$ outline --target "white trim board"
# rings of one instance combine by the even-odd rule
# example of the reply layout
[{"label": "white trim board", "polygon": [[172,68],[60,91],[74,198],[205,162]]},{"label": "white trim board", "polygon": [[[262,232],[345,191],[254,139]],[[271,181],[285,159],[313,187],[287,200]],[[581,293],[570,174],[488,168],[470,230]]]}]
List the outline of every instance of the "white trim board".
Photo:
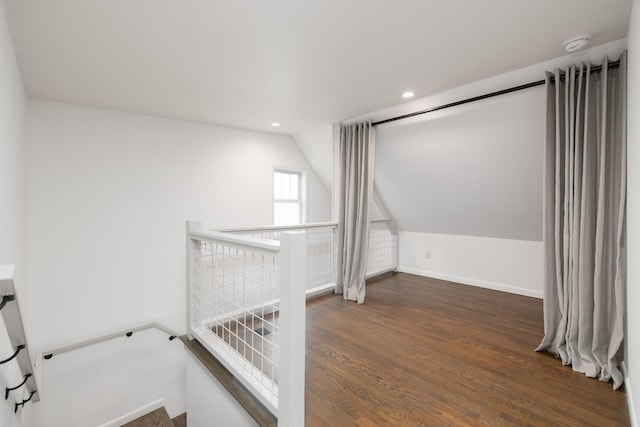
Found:
[{"label": "white trim board", "polygon": [[312,288],[306,290],[306,300],[309,301],[333,293],[336,287],[335,283],[330,283],[328,284],[319,286]]},{"label": "white trim board", "polygon": [[164,406],[164,399],[159,399],[137,409],[119,417],[106,423],[101,425],[100,427],[119,427],[125,424],[149,413]]},{"label": "white trim board", "polygon": [[635,409],[633,397],[631,384],[626,363],[624,360],[621,364],[624,377],[625,391],[626,402],[627,406],[630,423],[630,427],[639,427],[637,416]]},{"label": "white trim board", "polygon": [[399,266],[398,271],[400,272],[438,279],[457,283],[505,292],[542,299],[543,297],[543,292],[539,291],[522,288],[506,284],[485,281],[469,278],[440,273],[424,270]]}]

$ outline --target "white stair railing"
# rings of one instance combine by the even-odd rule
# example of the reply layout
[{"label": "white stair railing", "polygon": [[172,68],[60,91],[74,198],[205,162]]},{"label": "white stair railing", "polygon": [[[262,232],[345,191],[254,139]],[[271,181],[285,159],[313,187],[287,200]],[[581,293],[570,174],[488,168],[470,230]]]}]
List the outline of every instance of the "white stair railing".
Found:
[{"label": "white stair railing", "polygon": [[[337,280],[337,223],[314,223],[289,226],[271,226],[222,230],[228,233],[273,240],[279,240],[280,232],[301,230],[305,231],[307,236],[307,247],[306,284],[308,296],[313,296],[314,291],[321,293],[324,291],[333,289]],[[366,274],[367,278],[398,270],[398,243],[397,233],[390,219],[371,219]]]},{"label": "white stair railing", "polygon": [[279,240],[270,240],[236,234],[202,230],[199,222],[187,222],[187,299],[188,303],[187,322],[189,333],[195,337],[277,417],[279,425],[304,425],[305,301],[305,271],[307,239],[304,232],[279,231]]},{"label": "white stair railing", "polygon": [[[200,222],[187,222],[187,322],[189,334],[195,337],[277,417],[280,425],[304,425],[304,390],[305,292],[307,297],[331,292],[335,286],[338,274],[337,245],[337,223],[306,224],[291,226],[273,226],[211,231],[202,229]],[[374,220],[371,224],[366,277],[397,270],[397,235],[390,220]]]},{"label": "white stair railing", "polygon": [[271,240],[280,240],[281,233],[285,232],[304,231],[306,238],[306,261],[305,286],[308,297],[312,297],[330,292],[335,288],[337,271],[336,264],[337,252],[336,248],[337,236],[337,223],[313,223],[308,224],[285,226],[267,226],[263,227],[220,230],[227,233]]}]

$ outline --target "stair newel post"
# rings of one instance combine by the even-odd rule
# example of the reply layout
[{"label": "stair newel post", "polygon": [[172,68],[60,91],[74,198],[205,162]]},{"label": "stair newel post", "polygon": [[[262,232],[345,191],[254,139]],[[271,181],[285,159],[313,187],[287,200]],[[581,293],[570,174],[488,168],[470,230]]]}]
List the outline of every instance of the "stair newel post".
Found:
[{"label": "stair newel post", "polygon": [[201,254],[201,247],[198,241],[193,240],[189,233],[195,230],[200,230],[202,226],[200,221],[186,221],[186,304],[187,308],[186,313],[186,331],[189,339],[193,339],[191,332],[193,317],[192,319],[193,289],[192,282],[195,278],[197,274],[195,270],[198,264],[194,260],[200,258]]},{"label": "stair newel post", "polygon": [[281,234],[280,265],[280,289],[279,324],[280,334],[279,341],[278,422],[278,426],[304,426],[305,362],[305,341],[306,309],[305,283],[306,237],[304,232],[286,232]]}]

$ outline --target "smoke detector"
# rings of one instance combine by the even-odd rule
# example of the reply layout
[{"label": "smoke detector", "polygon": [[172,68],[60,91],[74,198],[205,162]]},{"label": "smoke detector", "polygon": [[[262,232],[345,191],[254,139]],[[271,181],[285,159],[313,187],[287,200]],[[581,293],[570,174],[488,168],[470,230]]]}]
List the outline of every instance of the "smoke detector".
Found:
[{"label": "smoke detector", "polygon": [[583,35],[572,38],[567,40],[562,43],[562,45],[567,52],[574,52],[582,49],[587,46],[592,36],[587,34],[588,35]]}]

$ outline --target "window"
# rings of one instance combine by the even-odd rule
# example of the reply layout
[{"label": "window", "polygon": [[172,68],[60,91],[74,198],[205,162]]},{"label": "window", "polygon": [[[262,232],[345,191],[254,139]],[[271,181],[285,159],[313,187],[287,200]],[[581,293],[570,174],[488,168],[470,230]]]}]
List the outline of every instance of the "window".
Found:
[{"label": "window", "polygon": [[287,170],[274,170],[274,225],[294,225],[303,223],[303,172]]}]

